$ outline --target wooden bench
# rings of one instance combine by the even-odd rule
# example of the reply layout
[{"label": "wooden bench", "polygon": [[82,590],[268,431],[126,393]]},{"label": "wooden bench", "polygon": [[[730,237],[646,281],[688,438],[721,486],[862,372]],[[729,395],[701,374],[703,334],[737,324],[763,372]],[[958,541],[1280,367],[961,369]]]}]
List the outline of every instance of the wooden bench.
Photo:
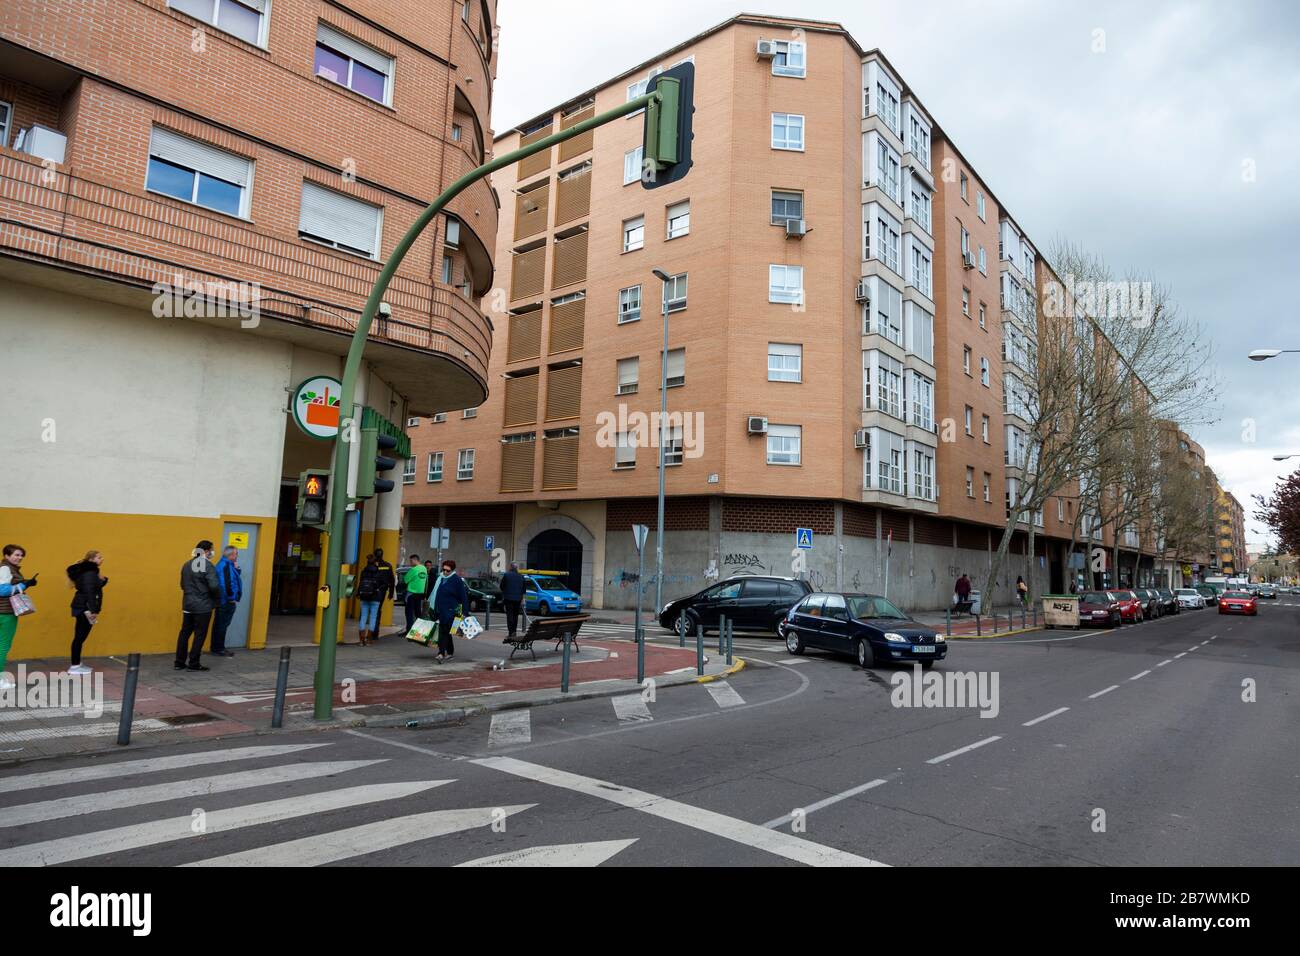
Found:
[{"label": "wooden bench", "polygon": [[580,652],[576,637],[581,625],[591,617],[586,614],[561,617],[535,617],[528,619],[527,627],[523,634],[503,638],[503,643],[512,645],[510,660],[518,650],[528,650],[534,661],[536,656],[531,645],[536,641],[554,641],[556,651],[560,648],[567,633],[576,652]]}]

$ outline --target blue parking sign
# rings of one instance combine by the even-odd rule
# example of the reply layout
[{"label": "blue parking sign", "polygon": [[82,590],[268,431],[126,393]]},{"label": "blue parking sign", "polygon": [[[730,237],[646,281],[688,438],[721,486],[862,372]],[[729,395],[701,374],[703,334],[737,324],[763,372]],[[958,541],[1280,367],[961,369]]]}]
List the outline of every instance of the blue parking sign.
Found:
[{"label": "blue parking sign", "polygon": [[813,531],[809,528],[798,528],[796,531],[796,546],[800,549],[813,549]]},{"label": "blue parking sign", "polygon": [[484,537],[484,547],[485,551],[492,551],[494,548],[494,536],[488,536]]}]

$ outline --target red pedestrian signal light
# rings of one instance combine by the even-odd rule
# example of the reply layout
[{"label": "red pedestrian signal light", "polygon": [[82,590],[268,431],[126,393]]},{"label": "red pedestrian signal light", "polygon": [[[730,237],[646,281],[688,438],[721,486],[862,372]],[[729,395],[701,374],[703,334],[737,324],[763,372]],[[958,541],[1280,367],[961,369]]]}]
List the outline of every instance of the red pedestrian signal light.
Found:
[{"label": "red pedestrian signal light", "polygon": [[298,484],[297,521],[298,526],[318,527],[325,531],[328,522],[328,503],[330,472],[326,470],[310,469],[300,473]]}]

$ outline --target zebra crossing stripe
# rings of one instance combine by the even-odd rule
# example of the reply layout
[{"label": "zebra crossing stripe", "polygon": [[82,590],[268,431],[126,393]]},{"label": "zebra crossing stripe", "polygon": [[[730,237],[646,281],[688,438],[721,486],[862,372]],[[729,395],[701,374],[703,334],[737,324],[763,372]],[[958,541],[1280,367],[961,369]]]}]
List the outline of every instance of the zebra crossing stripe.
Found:
[{"label": "zebra crossing stripe", "polygon": [[628,839],[531,847],[459,863],[456,867],[485,867],[508,866],[547,867],[596,867],[638,841],[634,838]]},{"label": "zebra crossing stripe", "polygon": [[141,805],[318,778],[383,763],[385,759],[334,761],[286,765],[160,784],[88,794],[8,807],[0,811],[0,828],[4,828]]},{"label": "zebra crossing stripe", "polygon": [[64,863],[191,838],[339,810],[355,810],[358,805],[401,799],[452,782],[448,780],[423,781],[365,785],[207,812],[204,817],[202,830],[195,830],[195,820],[190,814],[14,847],[2,851],[6,866],[37,866]]},{"label": "zebra crossing stripe", "polygon": [[530,709],[519,709],[494,713],[491,720],[488,743],[489,747],[504,747],[529,743],[531,739]]},{"label": "zebra crossing stripe", "polygon": [[209,764],[283,756],[330,745],[323,743],[257,746],[192,753],[165,757],[92,764],[69,769],[0,777],[0,793],[80,783],[191,767]]},{"label": "zebra crossing stripe", "polygon": [[[36,740],[76,737],[100,737],[116,735],[119,729],[117,720],[95,722],[85,721],[72,724],[49,727],[39,727],[16,731],[0,731],[0,743],[17,743]],[[156,718],[136,719],[132,726],[133,732],[152,731],[169,729],[173,726]]]},{"label": "zebra crossing stripe", "polygon": [[714,682],[704,685],[709,693],[720,708],[728,708],[742,705],[746,702],[737,691],[726,682]]},{"label": "zebra crossing stripe", "polygon": [[646,702],[640,693],[612,697],[611,701],[618,721],[649,721],[653,719]]},{"label": "zebra crossing stripe", "polygon": [[[29,708],[8,708],[0,709],[0,723],[16,722],[39,719],[51,719],[73,717],[93,719],[87,716],[88,707]],[[103,702],[103,714],[120,714],[121,701]],[[96,714],[94,720],[102,715]]]},{"label": "zebra crossing stripe", "polygon": [[318,866],[492,824],[536,805],[536,804],[442,810],[399,817],[197,861],[186,866]]}]

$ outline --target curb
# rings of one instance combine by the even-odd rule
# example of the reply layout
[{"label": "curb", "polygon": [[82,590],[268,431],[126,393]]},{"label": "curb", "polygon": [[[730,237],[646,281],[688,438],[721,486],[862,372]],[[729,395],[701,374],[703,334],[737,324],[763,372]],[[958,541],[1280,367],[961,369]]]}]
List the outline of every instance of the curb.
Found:
[{"label": "curb", "polygon": [[999,638],[1048,630],[1042,625],[1038,626],[992,633],[947,636],[947,640],[976,640],[992,638]]},{"label": "curb", "polygon": [[744,658],[739,658],[731,667],[719,674],[699,676],[694,678],[694,682],[704,684],[720,680],[740,672],[745,668],[746,664]]}]

